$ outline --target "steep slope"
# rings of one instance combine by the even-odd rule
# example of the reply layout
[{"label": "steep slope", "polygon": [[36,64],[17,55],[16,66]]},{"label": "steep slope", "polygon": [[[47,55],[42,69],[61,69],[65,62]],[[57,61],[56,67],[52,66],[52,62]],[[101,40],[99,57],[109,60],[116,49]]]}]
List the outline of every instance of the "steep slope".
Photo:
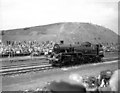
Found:
[{"label": "steep slope", "polygon": [[58,23],[41,26],[38,26],[26,28],[16,29],[5,31],[2,37],[3,42],[6,42],[8,40],[15,41],[32,40],[36,40],[40,42],[43,41],[51,40],[57,42],[61,41],[59,40],[63,40],[66,42],[64,43],[82,42],[88,41],[92,43],[101,43],[105,44],[116,43],[118,42],[118,35],[109,29],[104,27],[88,23],[76,23],[69,22],[65,23]]}]

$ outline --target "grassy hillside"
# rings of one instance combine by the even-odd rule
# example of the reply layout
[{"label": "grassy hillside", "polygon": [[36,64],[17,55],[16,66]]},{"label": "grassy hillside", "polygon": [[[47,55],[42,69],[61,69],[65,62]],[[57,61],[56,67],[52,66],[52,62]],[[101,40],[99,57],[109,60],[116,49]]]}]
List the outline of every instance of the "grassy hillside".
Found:
[{"label": "grassy hillside", "polygon": [[67,43],[80,42],[88,41],[92,43],[104,43],[102,44],[111,43],[117,43],[118,41],[118,35],[111,30],[107,28],[100,26],[88,23],[76,23],[69,22],[65,23],[58,23],[41,26],[38,26],[26,28],[15,29],[11,30],[4,31],[2,34],[2,38],[3,42],[6,42],[7,40],[16,41],[32,40],[36,40],[40,42],[43,41],[51,40],[57,42],[61,41],[59,40],[64,40],[66,44]]}]

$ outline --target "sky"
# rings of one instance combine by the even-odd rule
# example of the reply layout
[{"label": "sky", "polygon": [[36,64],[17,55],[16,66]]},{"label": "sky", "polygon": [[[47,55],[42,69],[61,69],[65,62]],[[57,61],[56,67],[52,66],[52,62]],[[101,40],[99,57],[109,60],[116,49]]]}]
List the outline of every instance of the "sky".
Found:
[{"label": "sky", "polygon": [[63,22],[86,22],[96,24],[110,29],[117,33],[118,33],[118,1],[120,0],[0,0],[0,30],[4,30],[20,28],[28,27],[33,26],[45,25],[54,23]]}]

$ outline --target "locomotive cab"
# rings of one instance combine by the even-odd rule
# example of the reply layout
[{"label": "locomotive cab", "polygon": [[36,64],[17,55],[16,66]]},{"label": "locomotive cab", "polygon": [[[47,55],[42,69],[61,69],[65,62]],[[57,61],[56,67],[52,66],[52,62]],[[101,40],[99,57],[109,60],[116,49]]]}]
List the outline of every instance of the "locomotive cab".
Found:
[{"label": "locomotive cab", "polygon": [[101,47],[104,47],[100,44],[98,44],[96,45],[97,49],[97,55],[101,56],[99,57],[104,57],[104,49]]}]

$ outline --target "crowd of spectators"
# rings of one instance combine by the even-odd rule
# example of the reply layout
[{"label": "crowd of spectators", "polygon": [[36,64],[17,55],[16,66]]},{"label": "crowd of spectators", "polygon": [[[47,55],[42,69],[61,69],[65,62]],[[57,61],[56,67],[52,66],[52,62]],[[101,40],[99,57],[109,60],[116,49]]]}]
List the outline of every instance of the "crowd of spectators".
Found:
[{"label": "crowd of spectators", "polygon": [[0,45],[0,55],[1,57],[5,57],[8,56],[6,57],[11,56],[9,57],[18,56],[33,55],[44,55],[45,54],[46,55],[51,52],[52,52],[52,49],[55,43],[52,41],[48,41],[40,43],[41,42],[33,41],[20,41],[18,42],[14,41],[12,42],[7,42],[7,44],[6,45],[1,42]]},{"label": "crowd of spectators", "polygon": [[[0,44],[0,57],[7,57],[22,56],[31,55],[35,56],[33,55],[37,56],[42,55],[46,55],[52,52],[53,47],[55,43],[56,42],[51,41],[41,42],[39,42],[35,40],[36,41],[7,41],[6,45],[5,43],[4,45],[1,41]],[[110,45],[112,46],[103,46],[103,49],[107,52],[113,51],[117,50],[118,51],[117,49],[120,49],[116,46]]]}]

